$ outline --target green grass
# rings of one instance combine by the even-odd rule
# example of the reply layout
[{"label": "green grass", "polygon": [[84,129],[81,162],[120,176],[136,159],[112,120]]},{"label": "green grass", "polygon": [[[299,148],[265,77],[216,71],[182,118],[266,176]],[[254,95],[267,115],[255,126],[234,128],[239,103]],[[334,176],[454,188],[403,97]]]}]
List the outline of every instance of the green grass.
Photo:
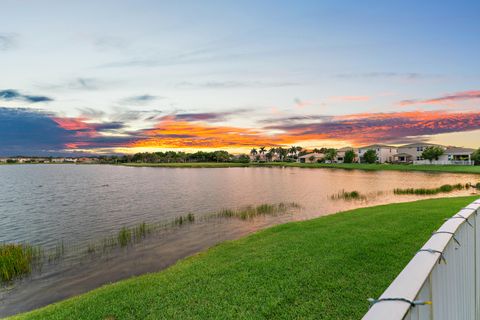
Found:
[{"label": "green grass", "polygon": [[16,319],[284,319],[359,319],[368,309],[367,298],[379,296],[437,228],[449,217],[479,197],[458,197],[460,198],[437,199],[359,209],[306,221],[286,224],[267,229],[236,241],[225,242],[204,252],[183,260],[163,271],[130,279],[102,287],[83,295],[16,317]]},{"label": "green grass", "polygon": [[0,246],[0,282],[8,282],[16,278],[29,274],[35,261],[41,254],[39,250],[35,247],[25,244],[2,243]]},{"label": "green grass", "polygon": [[266,163],[127,163],[122,165],[137,167],[162,167],[185,168],[214,168],[237,167],[286,167],[315,168],[330,168],[352,170],[357,170],[378,171],[382,170],[405,171],[416,171],[439,172],[459,173],[480,174],[480,166],[443,165],[417,165],[395,164],[360,164],[356,163],[352,164],[336,164],[314,163],[311,164],[291,162],[268,162]]},{"label": "green grass", "polygon": [[464,185],[459,183],[460,184],[451,185],[449,184],[443,185],[437,188],[410,188],[402,189],[398,188],[394,189],[394,194],[403,195],[407,194],[422,195],[435,195],[441,193],[448,193],[457,190],[462,190],[466,188],[470,188],[472,186],[468,183]]}]

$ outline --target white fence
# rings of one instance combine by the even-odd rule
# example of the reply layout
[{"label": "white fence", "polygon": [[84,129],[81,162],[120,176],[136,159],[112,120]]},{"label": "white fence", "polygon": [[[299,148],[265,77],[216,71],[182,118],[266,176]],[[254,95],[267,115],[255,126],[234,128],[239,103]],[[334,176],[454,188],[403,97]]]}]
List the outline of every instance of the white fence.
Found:
[{"label": "white fence", "polygon": [[468,160],[431,160],[433,161],[425,160],[417,160],[413,161],[414,166],[415,165],[474,165],[474,161]]},{"label": "white fence", "polygon": [[480,217],[476,217],[480,210],[480,199],[461,210],[451,218],[446,221],[432,236],[385,291],[378,300],[372,301],[373,305],[362,319],[367,320],[469,320],[480,319]]}]

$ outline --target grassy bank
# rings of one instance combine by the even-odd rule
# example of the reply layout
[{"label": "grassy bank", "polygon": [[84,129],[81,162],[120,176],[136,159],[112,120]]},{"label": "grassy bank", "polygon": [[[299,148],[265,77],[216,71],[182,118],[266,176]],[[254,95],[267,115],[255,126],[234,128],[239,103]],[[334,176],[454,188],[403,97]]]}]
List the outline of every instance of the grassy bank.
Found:
[{"label": "grassy bank", "polygon": [[285,224],[265,230],[239,240],[227,242],[182,261],[164,271],[134,278],[103,287],[86,294],[16,317],[20,319],[242,319],[359,319],[368,308],[367,297],[378,297],[429,237],[433,231],[443,223],[443,219],[452,215],[478,197],[463,197],[459,198],[437,199],[359,209],[308,221]]},{"label": "grassy bank", "polygon": [[312,168],[331,168],[351,170],[357,170],[378,171],[382,170],[405,171],[416,171],[439,172],[462,173],[480,174],[480,166],[441,165],[414,165],[392,164],[335,164],[315,163],[311,164],[284,162],[270,162],[266,163],[127,163],[122,165],[138,167],[162,167],[185,168],[213,168],[236,167],[289,167]]}]

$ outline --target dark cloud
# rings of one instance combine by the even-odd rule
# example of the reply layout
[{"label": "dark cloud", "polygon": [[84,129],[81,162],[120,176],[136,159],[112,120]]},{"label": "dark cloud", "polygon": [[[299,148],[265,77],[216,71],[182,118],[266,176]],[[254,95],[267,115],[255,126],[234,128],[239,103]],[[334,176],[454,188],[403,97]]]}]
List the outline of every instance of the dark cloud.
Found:
[{"label": "dark cloud", "polygon": [[298,136],[301,140],[310,139],[320,139],[347,140],[357,143],[370,143],[374,142],[393,143],[401,143],[413,137],[446,133],[468,131],[480,129],[480,113],[476,112],[466,113],[451,113],[440,111],[423,112],[418,111],[414,112],[385,113],[371,114],[364,114],[336,117],[328,121],[316,122],[307,122],[287,124],[271,125],[266,127],[266,129],[283,130],[288,136]]},{"label": "dark cloud", "polygon": [[225,112],[218,112],[196,113],[178,113],[171,115],[164,116],[163,119],[174,119],[178,121],[185,121],[192,122],[196,121],[213,122],[218,122],[227,120],[230,116],[242,114],[252,111],[249,109],[236,109],[231,111]]},{"label": "dark cloud", "polygon": [[63,129],[51,118],[52,114],[28,109],[0,108],[0,155],[38,155],[46,154],[64,149],[64,145],[75,138],[73,133]]},{"label": "dark cloud", "polygon": [[46,102],[53,101],[53,99],[49,97],[45,96],[33,95],[23,94],[19,92],[16,90],[11,89],[7,89],[5,90],[1,90],[0,93],[0,99],[7,101],[13,100],[17,100],[26,101],[31,103]]},{"label": "dark cloud", "polygon": [[145,94],[141,95],[131,96],[126,98],[121,101],[122,104],[147,104],[158,99],[163,99],[163,97],[147,94]]},{"label": "dark cloud", "polygon": [[116,121],[108,122],[87,123],[81,119],[75,118],[65,118],[57,117],[52,113],[26,108],[8,108],[0,107],[0,155],[4,156],[25,155],[47,155],[64,154],[68,150],[78,149],[107,148],[119,147],[132,142],[136,134],[140,137],[142,133],[137,133],[133,132],[124,136],[120,136],[102,135],[103,132],[116,132],[125,128],[124,123]]},{"label": "dark cloud", "polygon": [[300,116],[295,116],[276,118],[263,119],[258,121],[259,123],[263,124],[267,124],[288,125],[294,123],[304,122],[319,121],[329,121],[333,119],[334,118],[333,116],[323,115],[302,115]]}]

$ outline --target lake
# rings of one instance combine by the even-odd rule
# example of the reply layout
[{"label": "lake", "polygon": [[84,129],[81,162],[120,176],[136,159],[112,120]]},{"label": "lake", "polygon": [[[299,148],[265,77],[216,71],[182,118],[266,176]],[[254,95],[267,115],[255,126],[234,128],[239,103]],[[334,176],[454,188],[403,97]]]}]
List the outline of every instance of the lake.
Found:
[{"label": "lake", "polygon": [[[100,165],[0,165],[0,242],[26,242],[52,250],[62,242],[67,250],[63,258],[48,263],[28,276],[0,289],[0,317],[39,307],[92,289],[104,284],[144,273],[158,271],[186,257],[226,240],[234,239],[275,224],[312,218],[358,207],[413,200],[426,197],[393,194],[393,188],[431,188],[446,184],[480,182],[480,176],[463,174],[381,171],[370,172],[353,170],[290,168],[149,168]],[[168,228],[126,248],[117,248],[101,255],[87,255],[84,250],[89,243],[116,234],[124,226],[132,226],[142,222],[153,223],[168,221],[189,213],[201,218],[224,209],[232,209],[265,203],[281,203],[295,202],[303,207],[285,215],[257,217],[251,220],[229,219],[198,219],[187,225]],[[366,195],[367,199],[354,200],[332,199],[341,190],[351,191],[357,190]],[[473,190],[463,190],[437,196],[469,195]]]}]

